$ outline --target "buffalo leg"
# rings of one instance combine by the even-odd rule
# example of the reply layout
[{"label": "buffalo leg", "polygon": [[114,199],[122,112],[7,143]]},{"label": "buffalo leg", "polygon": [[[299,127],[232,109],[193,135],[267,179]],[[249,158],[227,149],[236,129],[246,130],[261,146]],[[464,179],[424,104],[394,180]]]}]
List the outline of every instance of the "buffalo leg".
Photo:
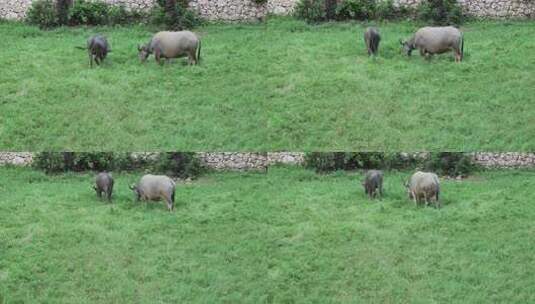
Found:
[{"label": "buffalo leg", "polygon": [[195,60],[195,56],[190,53],[189,55],[188,53],[188,63],[189,65],[193,65],[193,64]]},{"label": "buffalo leg", "polygon": [[167,206],[169,212],[171,212],[173,209],[173,203],[171,199],[172,198],[166,198]]},{"label": "buffalo leg", "polygon": [[460,63],[462,60],[462,56],[460,52],[461,51],[456,50],[455,55],[456,59],[457,60],[455,61]]},{"label": "buffalo leg", "polygon": [[383,197],[383,191],[382,184],[379,188],[379,192],[381,200]]},{"label": "buffalo leg", "polygon": [[154,52],[155,59],[158,64],[162,65],[161,58],[160,50],[157,47]]}]

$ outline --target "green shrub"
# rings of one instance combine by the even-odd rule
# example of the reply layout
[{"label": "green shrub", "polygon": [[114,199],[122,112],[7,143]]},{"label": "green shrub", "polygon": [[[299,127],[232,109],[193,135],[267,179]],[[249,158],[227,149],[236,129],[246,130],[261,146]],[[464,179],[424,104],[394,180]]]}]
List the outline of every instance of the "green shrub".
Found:
[{"label": "green shrub", "polygon": [[376,4],[375,8],[374,17],[375,19],[386,20],[390,20],[402,17],[403,16],[407,14],[402,11],[404,7],[404,6],[395,7],[393,3],[393,0],[385,0],[383,1],[378,1]]},{"label": "green shrub", "polygon": [[127,10],[123,5],[112,5],[102,1],[76,0],[72,6],[70,0],[57,0],[56,4],[51,0],[38,0],[33,2],[28,14],[27,19],[28,23],[37,25],[41,28],[49,28],[66,24],[74,26],[79,25],[104,25],[129,24],[148,19],[148,15],[140,11],[132,10]]},{"label": "green shrub", "polygon": [[260,5],[267,3],[267,0],[253,0],[251,1],[257,4]]},{"label": "green shrub", "polygon": [[169,176],[173,176],[181,178],[195,178],[202,174],[204,170],[200,162],[193,152],[169,152],[167,153],[162,153],[160,156],[155,168],[156,171]]},{"label": "green shrub", "polygon": [[394,5],[393,0],[344,0],[340,1],[320,0],[300,0],[296,6],[294,14],[296,18],[302,19],[310,23],[315,23],[325,21],[331,19],[329,10],[334,8],[334,15],[337,20],[345,20],[394,19],[412,15],[412,11],[405,6],[401,5],[397,7]]},{"label": "green shrub", "polygon": [[33,166],[48,173],[54,173],[70,171],[75,171],[77,172],[91,170],[99,171],[106,170],[121,170],[132,169],[133,162],[128,154],[115,153],[111,152],[97,152],[93,153],[77,152],[43,152],[37,154],[33,162]]},{"label": "green shrub", "polygon": [[69,9],[72,3],[72,0],[56,0],[56,6],[58,18],[58,23],[61,25],[66,25],[68,22]]},{"label": "green shrub", "polygon": [[54,27],[59,25],[59,21],[56,6],[53,0],[36,0],[38,1],[33,1],[27,13],[26,22],[30,24],[40,26],[38,27],[42,29],[46,29]]},{"label": "green shrub", "polygon": [[122,5],[109,5],[107,13],[107,23],[111,25],[124,25],[142,21],[145,17],[143,13],[135,10],[128,10]]},{"label": "green shrub", "polygon": [[296,5],[294,12],[294,17],[305,20],[308,23],[314,23],[321,22],[326,20],[326,15],[325,0],[300,0]]},{"label": "green shrub", "polygon": [[314,152],[305,154],[305,166],[313,169],[317,172],[322,173],[339,170],[368,169],[402,169],[415,166],[417,162],[415,158],[397,153],[390,154],[378,152]]},{"label": "green shrub", "polygon": [[415,168],[422,163],[422,159],[417,157],[413,154],[403,153],[385,153],[383,157],[383,162],[381,168],[388,169],[411,169]]},{"label": "green shrub", "polygon": [[350,19],[363,20],[367,20],[373,18],[375,14],[376,8],[375,0],[344,0],[336,7],[336,13],[337,19],[342,20]]},{"label": "green shrub", "polygon": [[32,163],[33,167],[44,171],[47,173],[56,173],[60,172],[67,171],[65,165],[64,154],[55,152],[41,152],[36,155]]},{"label": "green shrub", "polygon": [[435,25],[460,25],[463,21],[463,16],[462,7],[458,4],[456,0],[424,0],[419,3],[417,10],[417,18],[425,22],[429,22]]},{"label": "green shrub", "polygon": [[171,9],[167,1],[159,0],[158,5],[153,7],[151,11],[151,21],[154,25],[161,26],[165,26],[166,29],[171,30],[176,30],[191,29],[202,24],[202,19],[193,11],[187,7],[187,2],[181,1],[174,4],[174,9]]},{"label": "green shrub", "polygon": [[130,170],[146,169],[155,173],[159,173],[182,178],[194,178],[202,174],[203,169],[195,153],[187,153],[177,152],[163,153],[155,160],[150,160],[146,158],[133,158],[130,153],[98,152],[43,152],[36,155],[33,162],[33,167],[48,173],[57,173],[71,171],[77,172],[88,171],[97,171]]},{"label": "green shrub", "polygon": [[472,173],[476,169],[476,165],[474,164],[470,155],[465,153],[457,152],[443,152],[439,153],[432,153],[429,159],[425,162],[424,166],[424,170],[434,172],[440,175],[445,175],[454,177],[459,176],[466,176]]},{"label": "green shrub", "polygon": [[110,5],[104,2],[100,1],[95,1],[77,0],[73,5],[69,13],[69,25],[103,25],[108,23],[108,13]]},{"label": "green shrub", "polygon": [[415,154],[401,153],[361,152],[354,153],[342,152],[333,152],[331,153],[319,152],[305,154],[305,166],[312,169],[320,173],[324,173],[339,170],[368,169],[384,169],[388,170],[395,169],[414,169],[419,167],[425,170],[435,172],[440,175],[459,176],[459,175],[466,176],[473,172],[476,168],[469,154],[446,152],[448,153],[431,153],[429,158],[423,158]]}]

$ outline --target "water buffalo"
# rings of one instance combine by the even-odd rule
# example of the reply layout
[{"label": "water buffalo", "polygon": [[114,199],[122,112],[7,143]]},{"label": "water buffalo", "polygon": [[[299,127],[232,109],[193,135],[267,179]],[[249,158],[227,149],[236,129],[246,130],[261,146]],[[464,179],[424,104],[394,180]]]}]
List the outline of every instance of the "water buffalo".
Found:
[{"label": "water buffalo", "polygon": [[378,51],[379,44],[381,39],[378,29],[374,27],[368,27],[365,32],[364,35],[364,39],[367,49],[369,57],[371,55],[377,55]]},{"label": "water buffalo", "polygon": [[383,172],[379,170],[370,170],[366,172],[364,180],[362,184],[366,193],[370,199],[374,198],[377,196],[378,192],[382,198],[383,192]]},{"label": "water buffalo", "polygon": [[407,41],[399,40],[405,53],[410,56],[413,49],[419,49],[421,55],[427,58],[434,54],[440,54],[448,51],[453,50],[455,54],[455,62],[461,62],[464,54],[464,38],[462,32],[458,29],[451,26],[445,27],[425,27],[421,28]]},{"label": "water buffalo", "polygon": [[149,201],[147,200],[157,201],[161,199],[165,200],[169,211],[172,211],[174,207],[175,189],[175,182],[170,178],[166,176],[162,175],[155,175],[147,174],[142,177],[137,184],[129,187],[135,193],[136,201],[142,200]]},{"label": "water buffalo", "polygon": [[105,172],[101,172],[96,176],[95,180],[95,184],[93,187],[96,192],[98,197],[102,199],[102,193],[104,193],[105,194],[108,201],[111,201],[112,192],[113,192],[114,181],[112,176],[111,173]]},{"label": "water buffalo", "polygon": [[138,45],[138,55],[142,63],[145,62],[149,55],[153,53],[157,62],[160,64],[164,63],[160,59],[165,57],[166,61],[172,58],[176,58],[188,56],[188,64],[198,64],[200,60],[201,42],[199,38],[193,33],[189,31],[182,31],[176,32],[165,31],[156,33],[146,45]]},{"label": "water buffalo", "polygon": [[436,174],[428,172],[416,171],[418,172],[414,173],[406,184],[409,199],[413,199],[416,205],[424,200],[426,207],[430,201],[434,200],[437,208],[441,207],[440,200],[439,202],[440,185],[438,177]]},{"label": "water buffalo", "polygon": [[90,68],[95,61],[98,66],[106,57],[108,52],[112,52],[106,38],[101,35],[96,35],[91,37],[87,41],[87,45],[85,48],[81,47],[76,47],[82,49],[87,49],[89,57]]}]

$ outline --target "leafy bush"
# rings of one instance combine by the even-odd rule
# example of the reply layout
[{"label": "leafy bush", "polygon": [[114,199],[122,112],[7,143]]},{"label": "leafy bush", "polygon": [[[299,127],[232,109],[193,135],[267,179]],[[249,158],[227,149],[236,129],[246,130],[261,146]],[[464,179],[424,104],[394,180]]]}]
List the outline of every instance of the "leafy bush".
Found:
[{"label": "leafy bush", "polygon": [[182,178],[194,178],[202,174],[203,170],[202,166],[195,154],[190,152],[169,152],[167,153],[162,153],[156,166],[156,171],[169,176],[174,176]]},{"label": "leafy bush", "polygon": [[329,15],[331,15],[329,10],[334,8],[334,15],[337,20],[348,20],[391,19],[395,19],[411,15],[412,11],[405,6],[394,6],[393,0],[343,0],[339,1],[323,0],[300,0],[296,6],[294,14],[296,18],[302,19],[310,23],[315,23],[332,19]]},{"label": "leafy bush", "polygon": [[191,29],[202,24],[202,19],[193,11],[187,8],[187,2],[182,1],[182,2],[173,3],[171,7],[167,1],[161,0],[157,2],[158,5],[153,7],[151,11],[151,22],[156,25],[163,25],[170,30],[176,30]]},{"label": "leafy bush", "polygon": [[316,172],[323,173],[339,170],[366,169],[405,169],[421,167],[425,170],[435,172],[440,175],[457,176],[461,175],[466,176],[473,172],[476,168],[469,154],[449,152],[441,153],[431,153],[428,158],[423,158],[413,154],[401,153],[361,152],[356,153],[338,152],[329,153],[319,152],[305,154],[305,166],[316,170]]},{"label": "leafy bush", "polygon": [[259,5],[267,3],[267,0],[253,0],[251,1]]},{"label": "leafy bush", "polygon": [[417,162],[415,158],[410,156],[398,153],[389,154],[378,152],[359,152],[355,153],[341,152],[332,152],[328,153],[324,152],[314,152],[305,155],[305,166],[314,169],[318,172],[322,173],[339,170],[366,169],[401,169],[415,166]]},{"label": "leafy bush", "polygon": [[36,155],[32,163],[33,167],[44,171],[47,173],[55,173],[59,172],[66,171],[65,162],[63,153],[49,152],[41,152]]},{"label": "leafy bush", "polygon": [[383,1],[378,1],[375,7],[374,18],[382,20],[390,20],[402,17],[403,16],[408,15],[408,11],[404,10],[404,6],[395,7],[393,1],[394,0],[385,0]]},{"label": "leafy bush", "polygon": [[38,0],[32,2],[27,14],[26,21],[30,24],[40,26],[38,27],[42,29],[46,29],[54,27],[59,25],[59,21],[56,6],[53,0]]},{"label": "leafy bush", "polygon": [[459,176],[466,176],[473,172],[476,168],[476,166],[473,162],[471,156],[465,153],[455,152],[443,152],[439,153],[432,153],[429,159],[425,162],[424,167],[426,171],[431,171],[436,173],[440,175],[445,175],[454,177]]},{"label": "leafy bush", "polygon": [[56,2],[56,6],[58,18],[58,23],[61,25],[66,25],[68,22],[69,9],[72,3],[72,0],[57,0]]},{"label": "leafy bush", "polygon": [[325,0],[300,0],[296,5],[294,12],[294,16],[300,19],[304,20],[308,23],[315,23],[320,22],[326,20],[326,15]]},{"label": "leafy bush", "polygon": [[108,9],[107,23],[111,25],[123,25],[130,24],[143,21],[143,19],[147,19],[146,14],[140,11],[132,10],[128,10],[122,5],[110,5]]},{"label": "leafy bush", "polygon": [[69,25],[102,25],[108,23],[108,14],[110,5],[104,2],[99,1],[95,1],[77,0],[72,7],[69,13]]},{"label": "leafy bush", "polygon": [[[122,5],[115,5],[109,4],[103,1],[77,0],[73,5],[71,0],[57,0],[56,4],[51,0],[38,0],[33,2],[26,19],[28,23],[37,25],[41,28],[51,28],[57,26],[66,24],[74,26],[79,25],[106,25],[129,24],[138,22],[149,19],[149,15],[141,11],[133,10],[128,10]],[[184,23],[189,26],[190,24],[186,23],[192,19],[187,12]]]},{"label": "leafy bush", "polygon": [[102,152],[93,153],[71,152],[43,152],[36,155],[33,165],[35,168],[43,170],[48,173],[54,173],[70,171],[77,171],[75,172],[91,170],[99,171],[106,170],[125,170],[132,169],[134,163],[129,154],[124,153]]},{"label": "leafy bush", "polygon": [[418,19],[426,22],[430,22],[435,25],[460,25],[463,21],[463,16],[462,7],[458,4],[456,0],[424,0],[419,3],[417,10],[417,15]]},{"label": "leafy bush", "polygon": [[375,14],[376,8],[375,0],[344,0],[337,6],[336,12],[337,18],[343,20],[348,19],[367,20],[373,18]]},{"label": "leafy bush", "polygon": [[202,174],[203,168],[194,153],[183,153],[179,152],[163,153],[154,161],[150,161],[144,158],[133,158],[130,153],[98,152],[43,152],[37,154],[33,162],[33,167],[44,171],[47,173],[57,173],[71,171],[79,172],[92,170],[95,171],[129,170],[146,169],[152,172],[165,174],[182,178],[194,178]]},{"label": "leafy bush", "polygon": [[422,158],[417,157],[415,154],[401,153],[385,153],[383,158],[383,162],[381,168],[388,169],[409,169],[416,168],[422,162]]}]

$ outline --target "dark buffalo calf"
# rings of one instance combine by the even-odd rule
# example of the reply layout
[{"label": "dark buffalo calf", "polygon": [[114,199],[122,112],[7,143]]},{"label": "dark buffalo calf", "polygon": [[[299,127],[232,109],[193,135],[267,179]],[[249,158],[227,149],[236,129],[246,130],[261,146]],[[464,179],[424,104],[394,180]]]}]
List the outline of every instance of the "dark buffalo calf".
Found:
[{"label": "dark buffalo calf", "polygon": [[375,57],[378,53],[379,44],[381,39],[378,29],[374,27],[368,27],[365,32],[364,34],[364,38],[368,53],[369,56],[374,55]]}]

